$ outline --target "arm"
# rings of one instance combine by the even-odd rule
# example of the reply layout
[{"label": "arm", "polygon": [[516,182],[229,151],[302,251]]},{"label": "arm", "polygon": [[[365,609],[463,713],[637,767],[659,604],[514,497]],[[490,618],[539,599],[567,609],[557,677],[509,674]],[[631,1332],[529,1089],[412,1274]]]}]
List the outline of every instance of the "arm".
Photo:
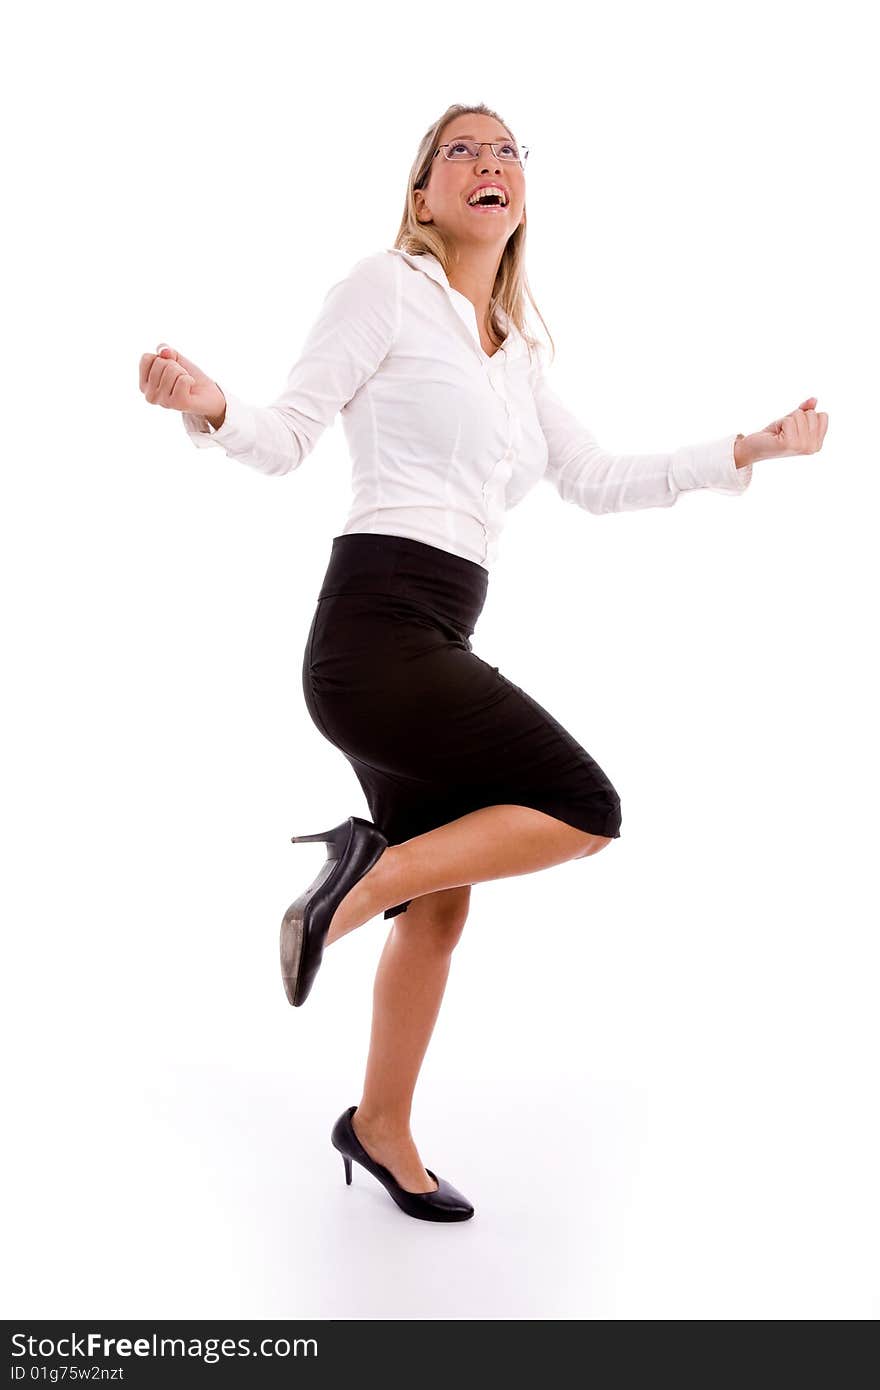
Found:
[{"label": "arm", "polygon": [[332,286],[288,376],[286,389],[268,407],[253,406],[222,387],[227,406],[221,426],[215,429],[205,417],[182,413],[184,428],[196,447],[220,446],[231,457],[268,474],[284,474],[300,466],[337,414],[375,372],[392,346],[399,324],[399,258],[381,251],[358,261],[346,277]]},{"label": "arm", "polygon": [[564,404],[548,384],[540,366],[533,373],[533,394],[538,418],[548,446],[548,460],[544,476],[565,500],[595,513],[673,506],[681,492],[705,487],[735,495],[745,491],[751,480],[751,462],[739,466],[735,453],[742,436],[727,435],[717,440],[680,448],[671,452],[628,455],[605,452],[591,432]]}]

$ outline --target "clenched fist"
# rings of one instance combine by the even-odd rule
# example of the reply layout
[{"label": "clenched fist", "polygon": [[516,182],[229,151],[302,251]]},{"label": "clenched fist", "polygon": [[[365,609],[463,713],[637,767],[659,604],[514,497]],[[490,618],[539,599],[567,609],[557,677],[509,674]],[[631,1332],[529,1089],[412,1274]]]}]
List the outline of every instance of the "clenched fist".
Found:
[{"label": "clenched fist", "polygon": [[821,449],[828,426],[828,414],[824,412],[816,413],[817,397],[809,397],[795,410],[771,423],[762,430],[738,439],[734,447],[734,455],[737,467],[761,460],[785,456],[813,454]]},{"label": "clenched fist", "polygon": [[156,354],[144,353],[140,360],[140,389],[149,403],[206,417],[213,428],[220,428],[225,418],[226,400],[220,387],[193,363],[166,344],[160,342]]}]

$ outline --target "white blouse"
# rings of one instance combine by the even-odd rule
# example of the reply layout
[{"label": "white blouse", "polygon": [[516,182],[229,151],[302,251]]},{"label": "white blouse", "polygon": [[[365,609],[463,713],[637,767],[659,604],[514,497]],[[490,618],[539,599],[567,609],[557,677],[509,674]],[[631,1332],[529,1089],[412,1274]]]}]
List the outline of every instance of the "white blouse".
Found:
[{"label": "white blouse", "polygon": [[227,403],[223,426],[215,431],[203,417],[183,413],[183,424],[196,447],[221,446],[229,456],[268,474],[285,474],[299,467],[340,411],[352,463],[352,503],[341,533],[368,532],[406,536],[446,550],[490,568],[495,559],[506,510],[517,505],[542,477],[565,499],[593,513],[671,506],[682,491],[704,487],[739,495],[751,482],[752,465],[737,469],[733,450],[736,435],[663,453],[628,455],[608,453],[547,385],[542,365],[543,347],[530,363],[525,339],[499,308],[506,341],[492,356],[482,349],[474,304],[450,284],[436,256],[392,249],[367,255],[329,289],[281,395],[265,408],[248,404],[222,387]]}]

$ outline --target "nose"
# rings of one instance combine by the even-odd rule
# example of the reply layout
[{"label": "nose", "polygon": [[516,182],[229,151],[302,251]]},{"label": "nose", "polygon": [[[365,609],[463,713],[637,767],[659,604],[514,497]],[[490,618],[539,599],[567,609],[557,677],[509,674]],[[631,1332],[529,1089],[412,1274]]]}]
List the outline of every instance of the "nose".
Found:
[{"label": "nose", "polygon": [[476,161],[479,174],[488,173],[490,170],[496,173],[500,173],[500,167],[501,161],[490,155],[483,158],[482,150]]},{"label": "nose", "polygon": [[[491,169],[495,172],[500,172],[500,162],[494,155],[492,151],[490,142],[483,142],[475,161],[475,165],[479,174],[487,173]],[[487,149],[489,151],[488,155],[484,154]]]}]

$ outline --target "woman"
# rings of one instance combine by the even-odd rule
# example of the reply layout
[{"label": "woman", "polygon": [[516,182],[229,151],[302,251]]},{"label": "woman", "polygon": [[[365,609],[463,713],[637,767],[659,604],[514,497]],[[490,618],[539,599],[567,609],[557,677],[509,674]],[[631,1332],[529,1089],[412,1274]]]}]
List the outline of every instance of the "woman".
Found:
[{"label": "woman", "polygon": [[284,914],[281,936],[282,974],[291,1004],[305,1002],[327,946],[379,914],[395,918],[378,967],[369,1058],[360,1102],[339,1116],[331,1135],[350,1183],[352,1158],[375,1175],[405,1212],[425,1220],[462,1220],[474,1215],[470,1201],[423,1165],[409,1127],[414,1088],[441,1003],[453,950],[467,919],[471,885],[592,856],[620,835],[620,798],[604,771],[548,711],[473,652],[470,639],[484,602],[504,513],[544,477],[568,500],[594,513],[673,505],[681,491],[704,487],[741,494],[757,458],[817,451],[828,426],[813,397],[765,430],[654,455],[609,455],[551,391],[543,377],[538,344],[524,326],[525,268],[525,149],[489,107],[454,105],[423,138],[407,184],[405,209],[394,247],[363,258],[329,291],[281,397],[268,408],[250,407],[167,346],[141,359],[141,388],[149,402],[180,410],[193,444],[223,447],[230,456],[272,475],[296,469],[340,410],[352,457],[353,502],[342,533],[334,538],[302,662],[305,701],[317,728],[346,756],[360,781],[373,819],[353,816],[327,831],[292,838],[325,841],[329,853],[320,873]]}]

